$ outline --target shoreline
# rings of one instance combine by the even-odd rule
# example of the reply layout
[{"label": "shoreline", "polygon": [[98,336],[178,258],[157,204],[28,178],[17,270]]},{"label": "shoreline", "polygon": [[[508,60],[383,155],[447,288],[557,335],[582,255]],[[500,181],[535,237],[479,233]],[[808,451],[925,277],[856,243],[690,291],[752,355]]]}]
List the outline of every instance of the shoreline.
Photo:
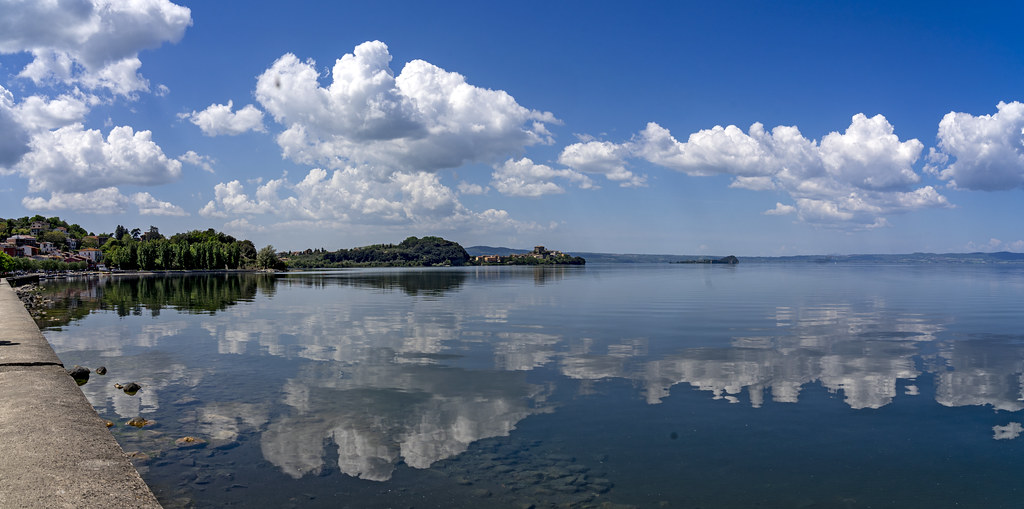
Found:
[{"label": "shoreline", "polygon": [[53,507],[76,508],[84,506],[160,509],[161,505],[99,416],[65,368],[21,301],[5,279],[0,284],[0,312],[4,325],[0,338],[0,440],[4,445],[4,454],[0,456],[0,507],[48,508]]}]

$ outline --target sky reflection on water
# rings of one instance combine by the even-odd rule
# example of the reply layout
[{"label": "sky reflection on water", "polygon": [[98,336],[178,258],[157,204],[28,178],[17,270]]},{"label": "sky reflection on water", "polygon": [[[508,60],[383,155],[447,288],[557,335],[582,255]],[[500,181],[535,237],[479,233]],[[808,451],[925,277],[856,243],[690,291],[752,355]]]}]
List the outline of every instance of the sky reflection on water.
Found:
[{"label": "sky reflection on water", "polygon": [[[766,453],[786,462],[771,476],[789,482],[822,468],[788,456],[794,451],[860,466],[857,476],[869,476],[877,450],[828,443],[830,435],[908,454],[885,468],[920,468],[952,426],[958,443],[948,475],[955,479],[960,469],[977,469],[972,453],[1000,443],[999,454],[986,453],[989,484],[1020,471],[1019,462],[999,462],[1020,452],[1024,340],[1018,309],[1024,295],[1024,271],[1013,267],[757,266],[724,267],[659,265],[342,271],[285,275],[217,275],[157,284],[143,278],[49,286],[89,316],[45,332],[66,365],[108,366],[111,374],[81,387],[103,417],[123,421],[140,414],[159,423],[149,434],[119,427],[114,432],[126,447],[149,451],[140,466],[165,503],[187,499],[203,506],[263,493],[257,484],[300,493],[339,493],[358,506],[394,503],[362,483],[371,482],[427,493],[435,471],[452,484],[448,497],[420,503],[472,507],[485,488],[491,504],[529,501],[595,504],[605,501],[648,506],[659,502],[742,506],[757,501],[783,506],[800,501],[776,485],[761,485],[752,469]],[[860,507],[878,503],[876,487],[849,487],[849,472],[797,489],[816,503]],[[236,463],[229,479],[190,480],[188,453],[167,444],[186,434],[210,440],[207,457]],[[719,473],[750,489],[725,493],[705,482],[692,463],[714,463],[722,453],[742,457]],[[678,428],[696,412],[713,427],[703,441],[737,443],[735,451],[709,451]],[[568,455],[556,468],[581,469],[577,483],[542,473],[538,461]],[[928,482],[921,477],[891,490],[924,505]],[[487,456],[491,472],[468,482],[458,464]],[[667,431],[652,426],[671,422],[671,444],[689,444],[685,460],[663,457]],[[737,444],[782,433],[790,450],[770,453],[774,446]],[[989,490],[985,503],[992,507],[1010,500],[1014,489]],[[112,384],[131,379],[145,388],[129,397]],[[912,449],[898,442],[907,431],[929,438]],[[533,475],[534,484],[510,481]],[[742,433],[734,424],[752,418]],[[903,431],[876,434],[895,425]],[[962,486],[945,489],[969,495]]]}]

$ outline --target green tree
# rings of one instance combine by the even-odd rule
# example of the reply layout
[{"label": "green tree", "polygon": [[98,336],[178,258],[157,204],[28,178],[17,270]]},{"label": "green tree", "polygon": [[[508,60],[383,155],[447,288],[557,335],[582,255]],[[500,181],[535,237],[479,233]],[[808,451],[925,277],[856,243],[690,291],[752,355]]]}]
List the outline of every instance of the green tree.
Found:
[{"label": "green tree", "polygon": [[157,267],[166,270],[168,270],[176,268],[174,263],[175,253],[175,249],[173,245],[164,239],[161,239],[155,242],[158,254]]},{"label": "green tree", "polygon": [[0,273],[6,273],[14,270],[15,265],[14,258],[5,253],[0,252]]},{"label": "green tree", "polygon": [[41,242],[50,242],[54,244],[57,248],[62,250],[65,249],[66,243],[66,236],[64,233],[57,231],[49,231],[41,234],[37,239]]},{"label": "green tree", "polygon": [[256,264],[258,269],[276,269],[281,263],[277,256],[276,251],[272,245],[267,245],[267,246],[259,250],[256,257]]},{"label": "green tree", "polygon": [[138,267],[143,270],[152,270],[156,268],[157,259],[159,255],[157,245],[153,242],[139,242],[137,251]]},{"label": "green tree", "polygon": [[236,242],[241,252],[242,263],[248,262],[250,263],[254,263],[257,255],[257,251],[253,243],[249,240],[244,240]]},{"label": "green tree", "polygon": [[107,254],[109,265],[118,267],[123,270],[133,270],[138,268],[138,243],[133,241],[129,238],[126,238],[126,242],[121,246],[110,248]]},{"label": "green tree", "polygon": [[225,263],[228,269],[236,269],[240,266],[241,260],[241,249],[238,242],[225,245]]},{"label": "green tree", "polygon": [[174,244],[174,268],[179,269],[188,269],[193,268],[193,260],[192,251],[189,245],[185,243],[178,244]]}]

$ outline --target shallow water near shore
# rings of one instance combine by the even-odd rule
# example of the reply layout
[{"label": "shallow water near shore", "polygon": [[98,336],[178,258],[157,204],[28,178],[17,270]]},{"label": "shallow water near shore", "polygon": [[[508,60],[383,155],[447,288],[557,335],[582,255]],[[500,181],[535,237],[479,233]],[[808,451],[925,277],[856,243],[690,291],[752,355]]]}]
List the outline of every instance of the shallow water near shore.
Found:
[{"label": "shallow water near shore", "polygon": [[[622,265],[572,267],[491,267],[436,269],[364,269],[323,272],[110,278],[46,283],[45,293],[58,304],[39,323],[64,364],[108,368],[81,387],[101,416],[115,423],[112,430],[165,507],[742,507],[1019,507],[1024,411],[1024,267],[933,265]],[[144,388],[132,397],[114,387],[134,380]],[[153,422],[141,429],[124,424],[137,415]]]}]

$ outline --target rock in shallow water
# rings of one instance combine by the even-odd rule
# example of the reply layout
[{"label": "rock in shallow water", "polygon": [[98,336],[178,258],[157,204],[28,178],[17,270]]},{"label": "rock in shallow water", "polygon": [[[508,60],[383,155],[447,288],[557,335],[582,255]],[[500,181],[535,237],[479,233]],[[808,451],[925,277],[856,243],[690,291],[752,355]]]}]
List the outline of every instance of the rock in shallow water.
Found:
[{"label": "rock in shallow water", "polygon": [[200,438],[190,436],[186,436],[175,440],[176,446],[183,449],[190,448],[197,448],[205,446],[207,443],[207,441]]},{"label": "rock in shallow water", "polygon": [[135,417],[131,419],[125,424],[132,426],[140,428],[152,423],[152,421],[149,421],[141,417]]},{"label": "rock in shallow water", "polygon": [[69,375],[77,380],[81,379],[88,380],[90,373],[90,369],[77,365],[73,366],[75,367],[65,370]]}]

